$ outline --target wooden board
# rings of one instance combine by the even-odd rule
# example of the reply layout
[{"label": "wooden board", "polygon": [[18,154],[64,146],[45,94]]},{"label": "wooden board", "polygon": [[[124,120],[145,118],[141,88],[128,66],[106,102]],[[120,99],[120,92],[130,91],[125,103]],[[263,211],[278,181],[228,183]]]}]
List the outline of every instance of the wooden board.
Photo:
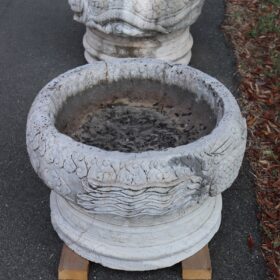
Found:
[{"label": "wooden board", "polygon": [[187,259],[183,261],[182,262],[182,279],[185,280],[211,280],[212,278],[212,272],[210,256],[209,250],[208,246],[205,246],[205,247],[194,255]]},{"label": "wooden board", "polygon": [[58,280],[88,280],[89,262],[89,261],[85,259],[78,255],[68,247],[64,244],[61,255],[59,267],[58,272]]}]

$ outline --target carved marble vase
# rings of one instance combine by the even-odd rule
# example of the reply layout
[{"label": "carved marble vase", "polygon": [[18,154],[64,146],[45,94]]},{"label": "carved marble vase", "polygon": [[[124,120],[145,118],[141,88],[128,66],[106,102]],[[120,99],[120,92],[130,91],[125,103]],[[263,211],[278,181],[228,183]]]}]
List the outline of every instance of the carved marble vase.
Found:
[{"label": "carved marble vase", "polygon": [[[246,123],[233,96],[221,83],[207,75],[186,65],[170,64],[158,60],[132,59],[125,60],[120,59],[107,62],[98,62],[73,69],[53,80],[43,88],[34,101],[28,116],[27,129],[27,146],[32,166],[40,177],[51,190],[51,217],[53,226],[62,240],[76,252],[85,258],[111,268],[126,270],[151,270],[170,266],[194,254],[206,245],[218,230],[221,220],[222,201],[221,194],[225,189],[229,188],[237,176],[244,153],[246,141]],[[193,108],[193,124],[199,117],[208,130],[207,134],[187,144],[165,149],[140,152],[130,152],[110,151],[78,142],[63,132],[65,126],[74,124],[73,115],[99,103],[108,104],[112,102],[122,102],[129,105],[152,108],[149,104],[159,103],[172,105],[178,113],[177,108]],[[135,86],[136,81],[141,81],[145,84],[154,83],[158,86],[144,91]],[[178,95],[168,90],[172,85],[181,90]],[[214,125],[210,126],[210,119]]]},{"label": "carved marble vase", "polygon": [[126,58],[130,57],[141,58],[156,58],[178,63],[188,64],[190,60],[193,40],[188,28],[196,21],[201,12],[204,0],[176,0],[174,1],[166,0],[69,0],[70,5],[75,14],[73,19],[86,25],[86,32],[84,36],[83,43],[85,50],[85,58],[90,63],[96,60],[106,60],[114,58]]}]

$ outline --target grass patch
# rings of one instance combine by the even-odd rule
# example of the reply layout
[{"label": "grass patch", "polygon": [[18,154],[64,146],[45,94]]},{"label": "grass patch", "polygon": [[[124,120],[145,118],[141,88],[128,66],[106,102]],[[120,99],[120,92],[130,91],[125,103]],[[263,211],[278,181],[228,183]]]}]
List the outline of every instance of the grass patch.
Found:
[{"label": "grass patch", "polygon": [[259,36],[264,35],[271,32],[273,33],[274,32],[278,34],[280,34],[280,25],[278,25],[278,15],[274,13],[269,13],[271,14],[264,15],[259,18],[256,25],[249,33],[251,36],[255,38]]}]

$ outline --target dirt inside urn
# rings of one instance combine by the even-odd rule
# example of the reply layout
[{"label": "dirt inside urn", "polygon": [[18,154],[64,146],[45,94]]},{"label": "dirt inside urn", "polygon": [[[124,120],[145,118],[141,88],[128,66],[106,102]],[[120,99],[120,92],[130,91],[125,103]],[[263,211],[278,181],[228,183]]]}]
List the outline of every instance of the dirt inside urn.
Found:
[{"label": "dirt inside urn", "polygon": [[149,81],[145,83],[140,81],[131,88],[129,86],[117,84],[113,85],[102,85],[76,96],[67,102],[59,114],[57,124],[59,130],[79,142],[111,151],[132,152],[140,152],[152,150],[163,150],[167,148],[188,144],[210,133],[216,124],[216,118],[208,104],[204,100],[197,101],[193,95],[175,86],[163,86],[158,83]]}]

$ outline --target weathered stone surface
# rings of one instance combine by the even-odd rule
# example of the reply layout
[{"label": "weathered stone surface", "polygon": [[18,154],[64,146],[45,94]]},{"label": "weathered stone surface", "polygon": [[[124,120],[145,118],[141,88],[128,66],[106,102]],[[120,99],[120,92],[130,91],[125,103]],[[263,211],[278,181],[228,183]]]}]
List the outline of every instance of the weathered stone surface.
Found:
[{"label": "weathered stone surface", "polygon": [[[113,268],[129,270],[146,270],[169,266],[195,253],[208,243],[219,227],[221,211],[221,192],[230,187],[238,173],[244,153],[246,142],[246,123],[233,96],[221,83],[205,74],[188,66],[170,64],[155,60],[130,59],[96,63],[76,68],[58,77],[45,86],[34,101],[28,117],[27,130],[27,147],[33,167],[38,174],[53,191],[51,204],[53,225],[60,236],[68,246],[87,258]],[[206,101],[210,106],[217,120],[216,127],[207,135],[189,144],[158,151],[149,151],[137,153],[128,153],[104,150],[77,142],[57,130],[56,123],[58,114],[72,96],[80,98],[99,84],[130,81],[140,79],[157,81],[164,85],[176,85],[184,89],[189,98]],[[93,91],[91,95],[99,95]]]},{"label": "weathered stone surface", "polygon": [[201,12],[204,0],[181,0],[177,1],[161,0],[119,0],[115,1],[103,0],[94,1],[92,0],[68,0],[71,8],[75,14],[74,19],[86,25],[87,29],[83,42],[85,49],[85,57],[89,63],[95,60],[106,60],[114,58],[139,57],[144,57],[157,58],[173,62],[188,63],[191,56],[191,49],[193,42],[189,29],[190,25],[193,24]]},{"label": "weathered stone surface", "polygon": [[210,198],[190,209],[182,209],[175,212],[171,215],[159,216],[145,216],[141,218],[127,219],[123,219],[117,216],[111,216],[89,215],[83,212],[73,204],[69,203],[63,198],[54,192],[51,192],[51,213],[52,223],[60,238],[72,249],[80,255],[92,261],[114,269],[133,271],[153,270],[173,265],[194,254],[205,246],[212,238],[220,226],[222,205],[222,200],[221,195]]}]

